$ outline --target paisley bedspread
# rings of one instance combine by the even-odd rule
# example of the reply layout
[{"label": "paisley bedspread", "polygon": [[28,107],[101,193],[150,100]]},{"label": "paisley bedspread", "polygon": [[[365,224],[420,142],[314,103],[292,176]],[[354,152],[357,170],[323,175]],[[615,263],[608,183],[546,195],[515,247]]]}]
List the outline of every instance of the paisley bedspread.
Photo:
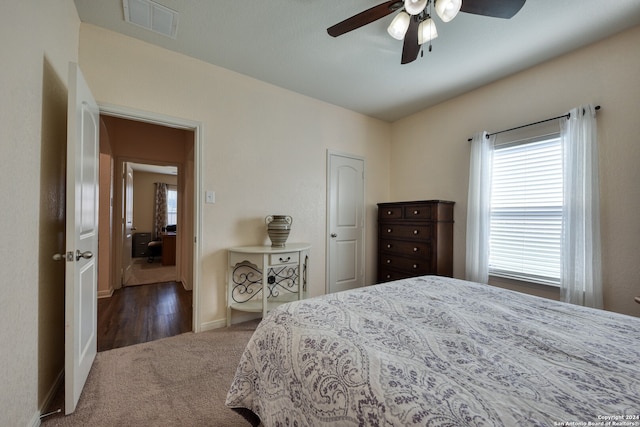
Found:
[{"label": "paisley bedspread", "polygon": [[571,305],[475,283],[442,277],[424,276],[362,288],[286,304],[270,312],[257,328],[242,357],[227,397],[226,405],[233,408],[247,408],[257,415],[265,426],[514,426],[563,426],[612,425],[640,426],[640,318]]}]

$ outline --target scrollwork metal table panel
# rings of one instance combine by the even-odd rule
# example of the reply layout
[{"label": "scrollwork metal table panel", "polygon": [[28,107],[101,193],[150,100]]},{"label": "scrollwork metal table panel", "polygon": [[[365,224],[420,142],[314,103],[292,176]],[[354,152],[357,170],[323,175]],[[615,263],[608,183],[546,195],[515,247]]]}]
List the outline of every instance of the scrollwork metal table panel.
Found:
[{"label": "scrollwork metal table panel", "polygon": [[[249,246],[230,248],[229,255],[227,289],[227,325],[231,325],[231,318],[232,310],[248,312],[262,312],[263,316],[277,305],[304,298],[307,284],[310,245],[305,243],[291,243],[282,248],[276,248],[269,246]],[[264,270],[267,274],[263,275]]]}]

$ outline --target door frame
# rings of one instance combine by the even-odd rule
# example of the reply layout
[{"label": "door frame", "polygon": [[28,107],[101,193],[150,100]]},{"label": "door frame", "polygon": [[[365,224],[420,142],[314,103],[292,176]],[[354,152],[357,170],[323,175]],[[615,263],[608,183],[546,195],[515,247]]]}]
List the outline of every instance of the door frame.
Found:
[{"label": "door frame", "polygon": [[330,289],[330,269],[331,271],[330,253],[331,239],[329,235],[331,231],[330,227],[331,203],[331,160],[332,156],[338,156],[356,160],[362,161],[363,171],[364,174],[362,190],[363,220],[362,246],[361,260],[363,275],[363,280],[365,280],[366,274],[366,240],[367,220],[366,209],[366,160],[363,156],[327,149],[326,162],[326,216],[325,239],[325,293],[329,293]]},{"label": "door frame", "polygon": [[202,241],[201,235],[202,225],[202,200],[200,196],[202,192],[202,154],[202,122],[174,117],[112,104],[98,102],[100,113],[109,116],[153,124],[168,127],[193,131],[194,135],[194,219],[194,232],[193,275],[193,293],[192,300],[193,310],[192,329],[194,333],[201,332],[200,314],[201,310],[200,297],[200,264]]}]

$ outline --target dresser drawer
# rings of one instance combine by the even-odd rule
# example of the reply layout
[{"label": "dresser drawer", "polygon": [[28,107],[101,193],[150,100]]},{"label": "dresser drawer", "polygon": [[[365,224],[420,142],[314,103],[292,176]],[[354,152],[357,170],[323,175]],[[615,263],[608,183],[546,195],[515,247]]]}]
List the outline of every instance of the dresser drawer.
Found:
[{"label": "dresser drawer", "polygon": [[391,268],[405,271],[413,275],[419,275],[428,274],[430,271],[430,264],[429,260],[414,259],[410,258],[398,257],[393,255],[381,254],[380,261],[381,268]]},{"label": "dresser drawer", "polygon": [[381,222],[386,219],[398,219],[402,218],[403,212],[403,208],[398,206],[396,207],[380,207],[378,211],[378,218]]},{"label": "dresser drawer", "polygon": [[149,256],[148,244],[151,240],[151,233],[135,233],[132,237],[132,257],[136,258],[137,257],[145,257]]},{"label": "dresser drawer", "polygon": [[290,252],[286,253],[271,254],[270,256],[269,265],[273,266],[287,264],[298,263],[299,259],[299,252]]},{"label": "dresser drawer", "polygon": [[411,219],[420,220],[430,220],[434,218],[434,215],[432,215],[432,205],[405,205],[404,208],[404,218],[408,220],[413,220]]},{"label": "dresser drawer", "polygon": [[379,251],[410,256],[417,256],[421,258],[426,258],[430,259],[432,253],[431,244],[429,243],[418,241],[390,240],[381,238],[380,243]]},{"label": "dresser drawer", "polygon": [[386,282],[396,280],[398,280],[415,276],[415,274],[411,273],[404,272],[381,268],[378,274],[378,282],[383,283],[381,282]]},{"label": "dresser drawer", "polygon": [[148,244],[151,240],[151,233],[134,233],[132,236],[132,244],[135,245],[144,245]]},{"label": "dresser drawer", "polygon": [[143,257],[147,257],[150,255],[150,251],[148,249],[148,244],[144,244],[146,245],[140,245],[132,246],[132,257],[134,258]]},{"label": "dresser drawer", "polygon": [[430,224],[420,225],[390,224],[381,224],[380,229],[380,237],[383,238],[387,237],[400,238],[405,238],[428,239],[432,237],[432,228]]}]

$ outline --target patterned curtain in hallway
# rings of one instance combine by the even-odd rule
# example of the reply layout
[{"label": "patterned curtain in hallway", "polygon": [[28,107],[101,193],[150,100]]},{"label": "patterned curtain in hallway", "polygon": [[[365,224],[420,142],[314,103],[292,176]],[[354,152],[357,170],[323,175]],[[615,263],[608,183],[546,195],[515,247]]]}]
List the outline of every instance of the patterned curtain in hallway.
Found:
[{"label": "patterned curtain in hallway", "polygon": [[159,240],[164,227],[166,227],[167,223],[167,188],[168,188],[166,183],[155,183],[156,190],[155,193],[154,225],[154,239]]}]

